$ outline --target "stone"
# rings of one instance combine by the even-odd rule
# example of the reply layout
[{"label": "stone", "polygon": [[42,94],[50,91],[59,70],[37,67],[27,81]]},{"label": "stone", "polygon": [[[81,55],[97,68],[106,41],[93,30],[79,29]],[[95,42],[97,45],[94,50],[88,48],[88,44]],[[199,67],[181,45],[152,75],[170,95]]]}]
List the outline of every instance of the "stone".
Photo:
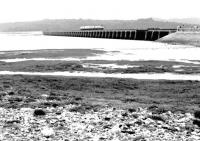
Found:
[{"label": "stone", "polygon": [[198,126],[199,128],[200,126],[200,120],[195,119],[194,121],[193,119],[193,124]]},{"label": "stone", "polygon": [[109,117],[105,117],[104,120],[106,121],[110,121],[110,118]]},{"label": "stone", "polygon": [[35,109],[33,115],[36,116],[42,116],[46,115],[46,112],[44,110],[40,109],[36,109],[36,111]]},{"label": "stone", "polygon": [[130,134],[135,134],[135,131],[123,130],[120,132]]},{"label": "stone", "polygon": [[131,113],[136,112],[136,109],[132,108],[129,108],[128,111],[129,112]]},{"label": "stone", "polygon": [[16,94],[12,91],[7,93],[9,94],[7,95],[12,95]]},{"label": "stone", "polygon": [[[25,140],[66,140],[64,139],[73,140],[132,140],[138,141],[145,140],[163,140],[167,141],[178,140],[199,140],[198,135],[199,137],[200,129],[197,123],[200,123],[200,120],[189,113],[188,114],[178,113],[172,113],[168,112],[160,114],[155,114],[151,111],[146,108],[139,108],[141,109],[132,113],[122,109],[118,109],[114,110],[111,106],[105,108],[101,108],[98,112],[86,111],[84,115],[78,112],[69,112],[69,110],[77,105],[67,105],[64,107],[60,106],[56,107],[51,107],[44,109],[23,108],[19,109],[10,109],[0,108],[0,133],[2,140],[19,140],[23,138]],[[36,118],[33,116],[33,112],[37,110],[42,110],[46,115]],[[158,117],[164,118],[165,122],[158,120]],[[122,116],[124,112],[129,115]],[[9,126],[5,127],[7,121]],[[153,119],[148,117],[150,116],[155,118]],[[133,115],[137,115],[136,119]],[[108,120],[104,118],[106,118],[111,118]],[[18,129],[15,132],[14,129]]]},{"label": "stone", "polygon": [[195,111],[194,113],[194,117],[200,119],[200,111]]},{"label": "stone", "polygon": [[185,113],[185,116],[188,118],[192,119],[193,118],[192,114],[188,113]]},{"label": "stone", "polygon": [[120,131],[121,130],[119,126],[119,124],[117,124],[111,128],[110,131],[111,133],[115,133]]},{"label": "stone", "polygon": [[45,137],[50,137],[54,135],[55,134],[53,129],[48,127],[43,127],[41,131],[42,135]]},{"label": "stone", "polygon": [[145,139],[145,137],[143,136],[137,136],[132,140],[135,141],[144,141]]},{"label": "stone", "polygon": [[165,122],[164,118],[158,115],[151,115],[153,116],[149,116],[149,118],[153,119],[153,120]]},{"label": "stone", "polygon": [[123,117],[127,117],[129,115],[126,113],[127,112],[123,113],[122,114]]}]

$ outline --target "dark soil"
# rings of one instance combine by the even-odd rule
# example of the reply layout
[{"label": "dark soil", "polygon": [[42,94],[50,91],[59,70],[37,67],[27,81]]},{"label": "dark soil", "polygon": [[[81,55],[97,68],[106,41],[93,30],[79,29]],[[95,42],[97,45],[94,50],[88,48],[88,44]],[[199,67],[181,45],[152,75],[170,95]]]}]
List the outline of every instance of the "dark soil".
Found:
[{"label": "dark soil", "polygon": [[[38,76],[27,76],[17,75],[15,76],[0,76],[0,84],[1,102],[0,106],[8,108],[33,107],[41,107],[39,108],[54,106],[52,107],[60,106],[68,104],[87,105],[83,108],[79,110],[84,110],[90,109],[90,106],[95,109],[96,109],[95,105],[101,106],[110,105],[125,108],[145,107],[149,107],[153,109],[152,107],[159,107],[154,109],[161,111],[157,109],[162,109],[162,111],[170,110],[173,111],[192,112],[195,110],[199,109],[200,101],[200,81],[182,81],[150,80],[119,79],[111,78],[100,78],[68,77],[60,77]],[[12,91],[12,95],[8,94]],[[79,109],[74,109],[75,111]]]}]

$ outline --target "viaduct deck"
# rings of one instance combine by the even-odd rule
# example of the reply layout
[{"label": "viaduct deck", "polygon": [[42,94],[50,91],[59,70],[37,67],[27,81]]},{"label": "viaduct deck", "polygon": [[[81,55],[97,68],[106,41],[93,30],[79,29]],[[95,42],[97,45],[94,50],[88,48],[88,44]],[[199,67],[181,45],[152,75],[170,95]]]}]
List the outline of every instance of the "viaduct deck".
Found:
[{"label": "viaduct deck", "polygon": [[154,41],[159,39],[169,34],[176,32],[176,29],[116,29],[111,29],[107,30],[107,29],[105,30],[79,30],[75,31],[57,32],[48,32],[44,31],[43,33],[44,35],[53,36],[61,36],[78,37],[97,38],[101,38],[116,39],[120,39],[135,40],[139,40]]}]

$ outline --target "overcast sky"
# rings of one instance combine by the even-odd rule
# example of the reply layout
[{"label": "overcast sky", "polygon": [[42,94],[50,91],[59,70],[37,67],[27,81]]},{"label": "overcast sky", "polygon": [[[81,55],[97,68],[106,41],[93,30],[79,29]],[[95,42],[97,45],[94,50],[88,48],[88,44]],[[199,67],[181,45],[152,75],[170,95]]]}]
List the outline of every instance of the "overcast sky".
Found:
[{"label": "overcast sky", "polygon": [[200,18],[200,0],[0,0],[0,23],[5,22],[25,21],[47,19],[65,19],[72,18],[79,19],[77,18],[88,19],[134,19],[152,17],[165,19],[176,18],[184,18],[195,17]]}]

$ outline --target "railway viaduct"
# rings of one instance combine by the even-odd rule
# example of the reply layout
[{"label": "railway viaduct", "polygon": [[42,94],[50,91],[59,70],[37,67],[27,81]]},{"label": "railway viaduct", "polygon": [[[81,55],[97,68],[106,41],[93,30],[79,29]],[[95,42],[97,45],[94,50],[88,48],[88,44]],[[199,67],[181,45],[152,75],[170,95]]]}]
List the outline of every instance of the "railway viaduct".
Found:
[{"label": "railway viaduct", "polygon": [[159,39],[171,33],[177,32],[176,31],[176,29],[138,29],[120,29],[114,30],[114,29],[112,30],[80,30],[76,31],[58,32],[43,32],[44,35],[53,36],[61,36],[78,37],[96,38],[118,39],[135,40],[139,40],[154,41]]}]

